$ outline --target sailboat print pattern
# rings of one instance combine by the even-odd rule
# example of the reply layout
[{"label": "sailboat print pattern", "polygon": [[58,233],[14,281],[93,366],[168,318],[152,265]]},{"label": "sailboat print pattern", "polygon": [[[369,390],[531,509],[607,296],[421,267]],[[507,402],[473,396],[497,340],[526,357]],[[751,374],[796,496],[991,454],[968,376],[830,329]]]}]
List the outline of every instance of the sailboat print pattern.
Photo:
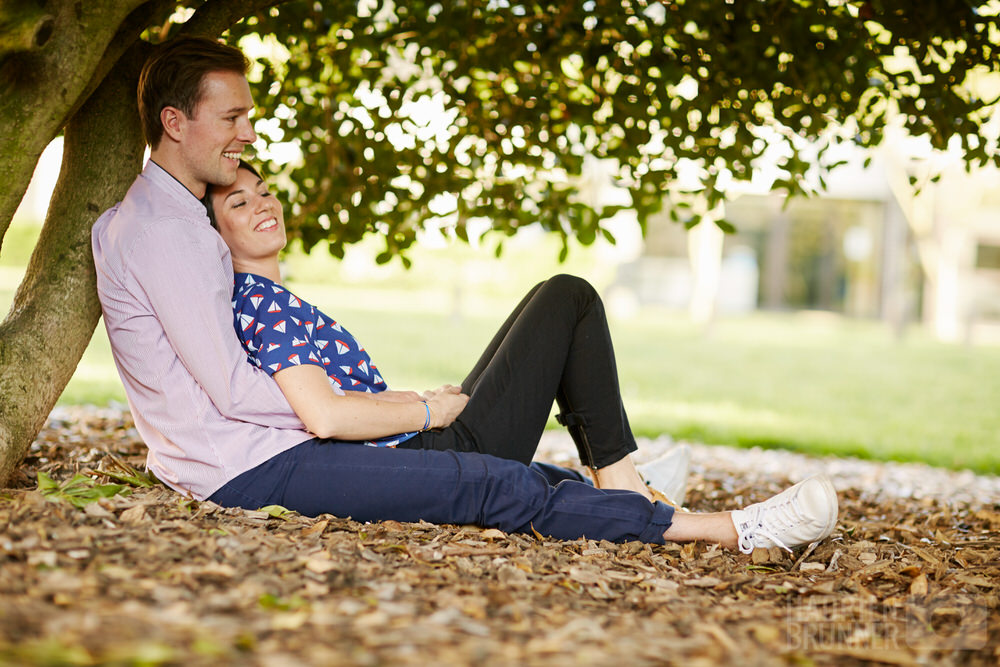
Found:
[{"label": "sailboat print pattern", "polygon": [[[387,390],[387,385],[365,350],[351,334],[334,320],[272,280],[255,274],[236,273],[233,298],[234,326],[250,362],[271,375],[292,365],[312,364],[324,368],[335,392],[342,394],[346,391],[376,393]],[[416,434],[406,433],[362,443],[373,446],[394,446]]]}]

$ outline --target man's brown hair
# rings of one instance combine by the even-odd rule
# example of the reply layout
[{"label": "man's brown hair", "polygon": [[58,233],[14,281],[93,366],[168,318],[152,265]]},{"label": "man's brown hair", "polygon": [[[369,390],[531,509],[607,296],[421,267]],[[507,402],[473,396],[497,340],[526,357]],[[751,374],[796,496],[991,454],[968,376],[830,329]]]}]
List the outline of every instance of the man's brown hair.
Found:
[{"label": "man's brown hair", "polygon": [[164,131],[160,116],[162,110],[166,107],[175,107],[191,118],[201,98],[204,77],[211,72],[224,71],[234,72],[245,75],[249,68],[249,61],[243,53],[235,48],[207,38],[186,36],[176,38],[158,46],[143,66],[138,85],[138,103],[144,136],[148,145],[154,149],[158,146]]}]

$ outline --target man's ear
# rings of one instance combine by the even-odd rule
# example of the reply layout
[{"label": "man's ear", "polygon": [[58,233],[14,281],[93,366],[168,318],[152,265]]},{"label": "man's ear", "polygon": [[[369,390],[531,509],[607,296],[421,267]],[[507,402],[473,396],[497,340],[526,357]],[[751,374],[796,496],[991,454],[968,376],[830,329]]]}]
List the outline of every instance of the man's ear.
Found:
[{"label": "man's ear", "polygon": [[187,118],[182,111],[174,107],[166,106],[160,111],[160,119],[165,133],[172,141],[180,141],[183,126]]}]

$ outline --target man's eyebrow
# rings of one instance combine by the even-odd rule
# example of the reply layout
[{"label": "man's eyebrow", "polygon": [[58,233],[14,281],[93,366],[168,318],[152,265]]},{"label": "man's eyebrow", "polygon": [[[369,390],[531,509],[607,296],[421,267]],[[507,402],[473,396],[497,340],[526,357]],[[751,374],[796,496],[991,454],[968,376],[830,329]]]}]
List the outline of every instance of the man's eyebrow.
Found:
[{"label": "man's eyebrow", "polygon": [[222,112],[223,115],[236,113],[237,114],[245,113],[249,112],[250,108],[248,107],[234,107],[229,109]]}]

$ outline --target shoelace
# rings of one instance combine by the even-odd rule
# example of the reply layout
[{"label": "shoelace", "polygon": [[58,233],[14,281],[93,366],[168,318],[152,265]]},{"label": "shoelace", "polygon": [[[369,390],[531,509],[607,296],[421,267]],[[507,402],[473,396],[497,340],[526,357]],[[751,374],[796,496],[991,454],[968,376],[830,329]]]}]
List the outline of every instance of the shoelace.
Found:
[{"label": "shoelace", "polygon": [[746,508],[743,512],[748,515],[747,520],[741,522],[739,533],[739,546],[741,551],[748,553],[752,551],[757,537],[765,538],[792,554],[792,550],[787,546],[776,536],[775,532],[802,522],[804,518],[796,506],[795,498],[790,498],[777,505],[767,506],[763,503]]}]

